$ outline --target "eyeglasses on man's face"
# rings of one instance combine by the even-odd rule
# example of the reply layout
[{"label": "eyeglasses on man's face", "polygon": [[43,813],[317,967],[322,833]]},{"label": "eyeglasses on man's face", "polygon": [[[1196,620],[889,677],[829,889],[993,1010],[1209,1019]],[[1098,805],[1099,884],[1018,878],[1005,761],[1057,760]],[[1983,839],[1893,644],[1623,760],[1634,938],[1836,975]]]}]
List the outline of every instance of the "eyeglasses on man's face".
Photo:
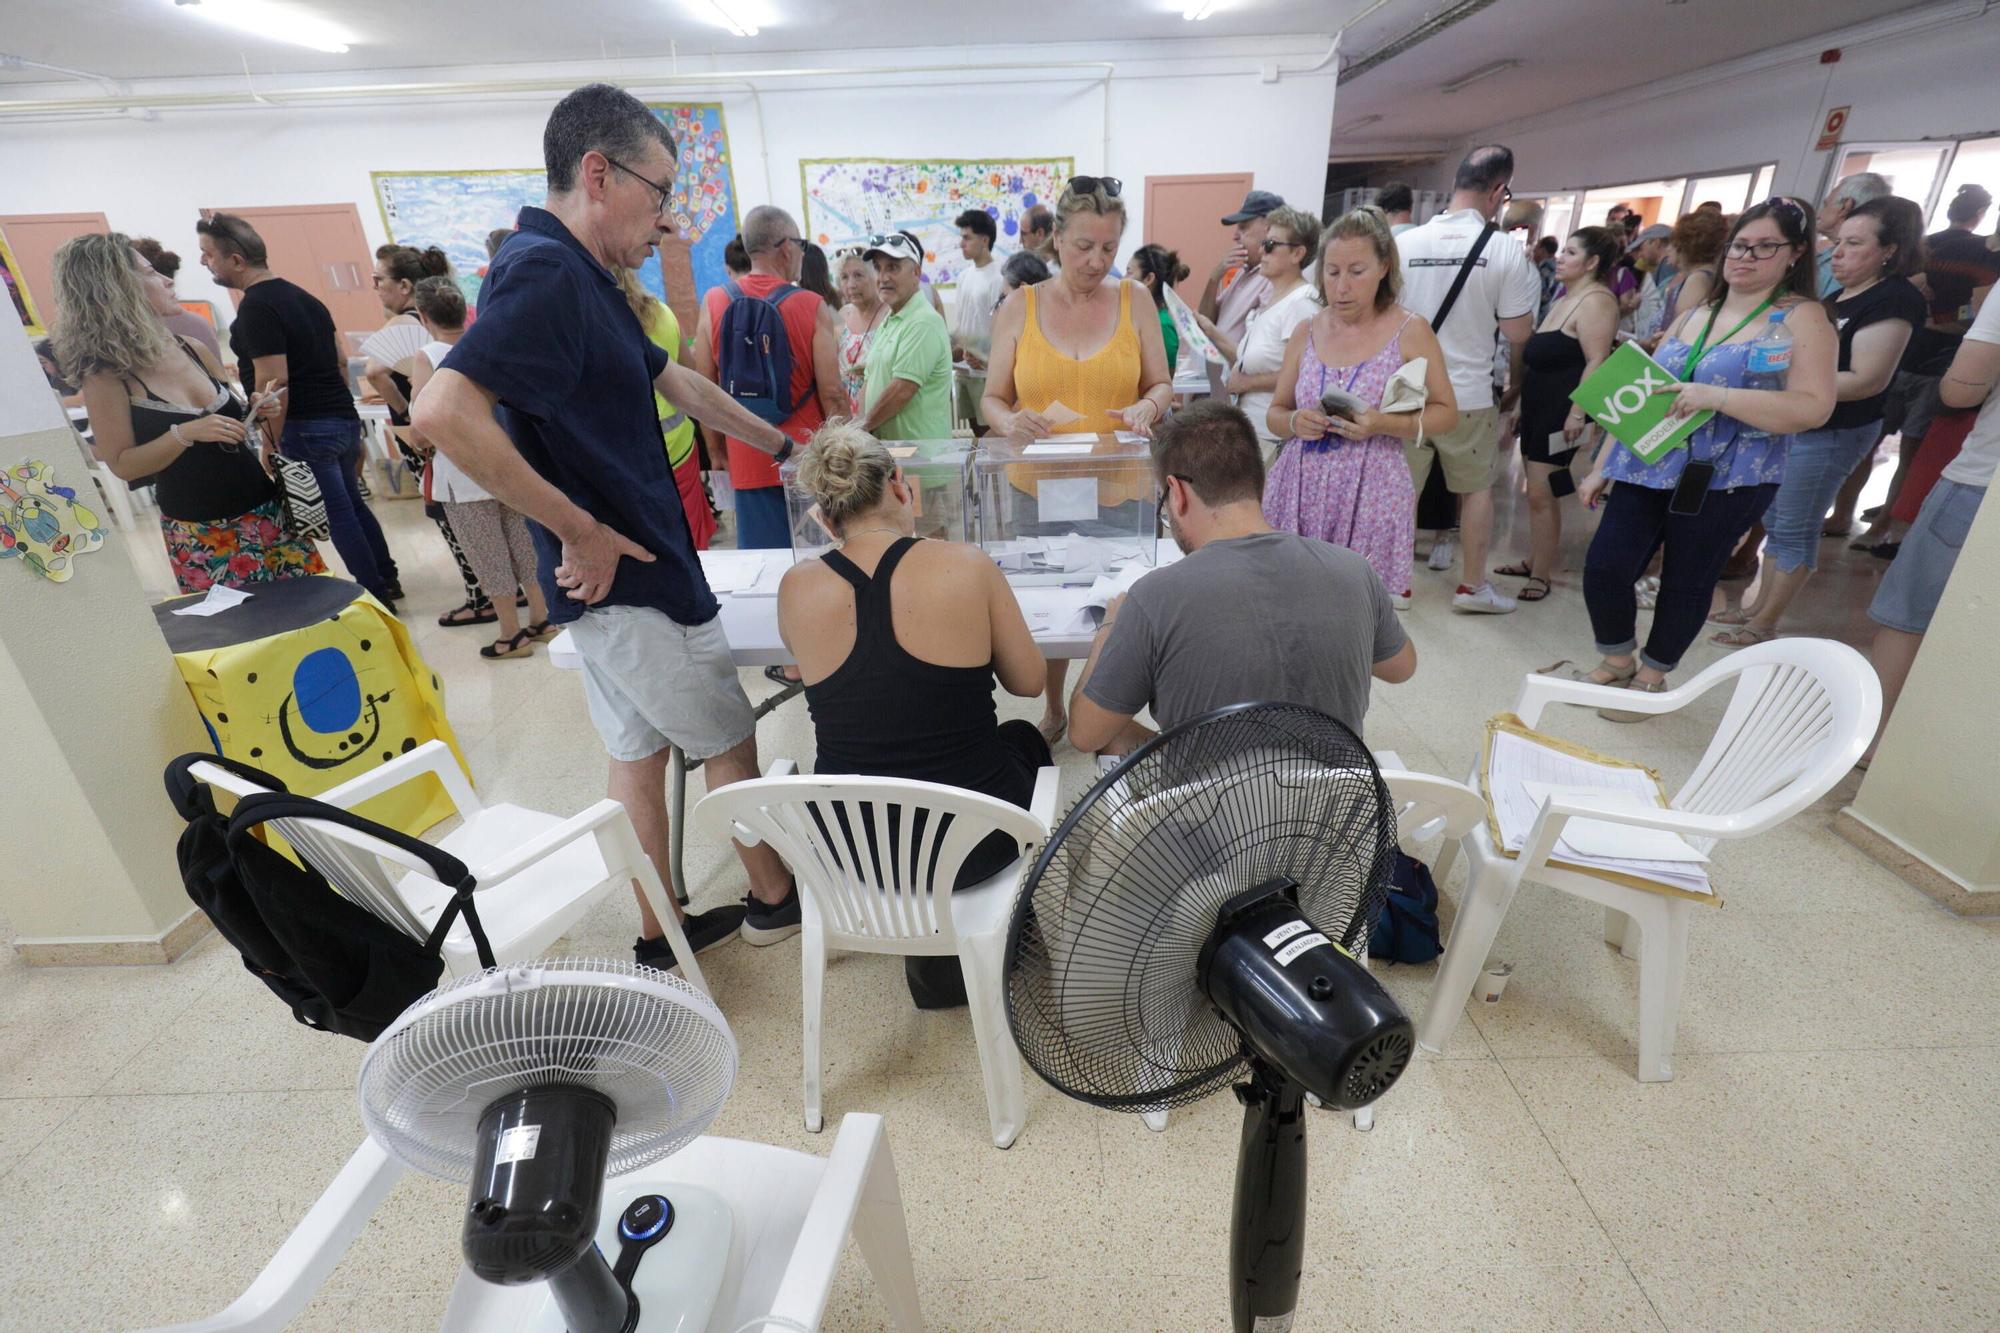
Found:
[{"label": "eyeglasses on man's face", "polygon": [[663,215],[669,211],[672,184],[671,180],[665,185],[661,185],[615,159],[606,156],[606,160],[611,166],[646,185],[656,194],[656,213]]},{"label": "eyeglasses on man's face", "polygon": [[[1167,505],[1171,495],[1171,489],[1163,486],[1161,496],[1156,509],[1156,529],[1164,528],[1172,531],[1173,525],[1167,511]],[[1192,487],[1192,479],[1182,474],[1167,474],[1167,480],[1180,480],[1185,486]]]}]

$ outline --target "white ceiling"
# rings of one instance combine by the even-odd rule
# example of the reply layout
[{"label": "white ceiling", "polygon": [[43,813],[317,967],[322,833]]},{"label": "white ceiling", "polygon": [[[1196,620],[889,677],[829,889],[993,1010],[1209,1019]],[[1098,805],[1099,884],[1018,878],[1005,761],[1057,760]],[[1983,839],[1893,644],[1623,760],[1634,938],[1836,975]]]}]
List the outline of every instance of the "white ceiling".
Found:
[{"label": "white ceiling", "polygon": [[[729,54],[826,51],[830,49],[1328,33],[1362,0],[1222,0],[1210,18],[1194,24],[1182,18],[1181,0],[728,0],[759,22],[759,36],[739,39],[724,28],[707,0],[271,0],[275,12],[291,5],[345,28],[352,50],[332,56],[222,27],[169,0],[0,0],[0,51],[121,79],[239,74],[245,61],[258,73],[319,73],[407,67],[627,58]],[[0,82],[46,81],[47,75],[32,71],[0,72]]]},{"label": "white ceiling", "polygon": [[[1658,80],[1917,6],[1924,0],[1617,0],[1500,0],[1487,8],[1351,80],[1342,80],[1337,97],[1333,153],[1343,158],[1366,154],[1375,146],[1440,145],[1545,111]],[[1428,13],[1449,7],[1456,0],[1397,0],[1342,34],[1341,59],[1344,65],[1416,26]],[[1507,58],[1522,63],[1452,95],[1439,93],[1440,85]],[[1379,122],[1348,130],[1354,121],[1380,114]]]}]

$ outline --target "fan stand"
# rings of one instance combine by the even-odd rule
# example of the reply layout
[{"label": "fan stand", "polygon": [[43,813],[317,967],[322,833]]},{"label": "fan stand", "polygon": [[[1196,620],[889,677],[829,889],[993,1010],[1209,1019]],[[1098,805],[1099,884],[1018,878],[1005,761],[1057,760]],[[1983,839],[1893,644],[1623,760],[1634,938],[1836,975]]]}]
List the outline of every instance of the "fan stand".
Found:
[{"label": "fan stand", "polygon": [[1249,1081],[1235,1085],[1235,1094],[1244,1107],[1232,1220],[1230,1267],[1232,1320],[1235,1333],[1288,1333],[1296,1308],[1304,1255],[1307,1166],[1304,1089],[1265,1063],[1252,1057]]}]

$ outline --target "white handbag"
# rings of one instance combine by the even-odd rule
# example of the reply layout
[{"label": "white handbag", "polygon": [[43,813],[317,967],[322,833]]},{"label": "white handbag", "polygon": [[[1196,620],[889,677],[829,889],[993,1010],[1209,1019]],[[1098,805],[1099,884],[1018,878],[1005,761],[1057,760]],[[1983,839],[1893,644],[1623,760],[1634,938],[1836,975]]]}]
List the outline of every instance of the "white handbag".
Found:
[{"label": "white handbag", "polygon": [[1384,385],[1379,410],[1384,413],[1418,412],[1418,424],[1415,445],[1421,447],[1425,439],[1421,414],[1428,401],[1427,382],[1428,360],[1424,357],[1417,357],[1406,362],[1391,375]]}]

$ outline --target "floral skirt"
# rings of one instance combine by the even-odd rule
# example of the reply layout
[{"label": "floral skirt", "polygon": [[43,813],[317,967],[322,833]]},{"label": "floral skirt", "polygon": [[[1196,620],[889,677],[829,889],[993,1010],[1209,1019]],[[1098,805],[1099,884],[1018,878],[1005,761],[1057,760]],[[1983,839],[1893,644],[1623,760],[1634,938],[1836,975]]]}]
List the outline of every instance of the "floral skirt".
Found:
[{"label": "floral skirt", "polygon": [[1392,595],[1410,591],[1414,541],[1414,491],[1401,440],[1386,435],[1332,445],[1289,439],[1266,477],[1263,512],[1272,527],[1354,550],[1368,560]]},{"label": "floral skirt", "polygon": [[203,593],[216,584],[232,587],[328,572],[313,543],[292,532],[281,495],[231,521],[194,522],[162,517],[160,521],[171,566],[182,594]]}]

